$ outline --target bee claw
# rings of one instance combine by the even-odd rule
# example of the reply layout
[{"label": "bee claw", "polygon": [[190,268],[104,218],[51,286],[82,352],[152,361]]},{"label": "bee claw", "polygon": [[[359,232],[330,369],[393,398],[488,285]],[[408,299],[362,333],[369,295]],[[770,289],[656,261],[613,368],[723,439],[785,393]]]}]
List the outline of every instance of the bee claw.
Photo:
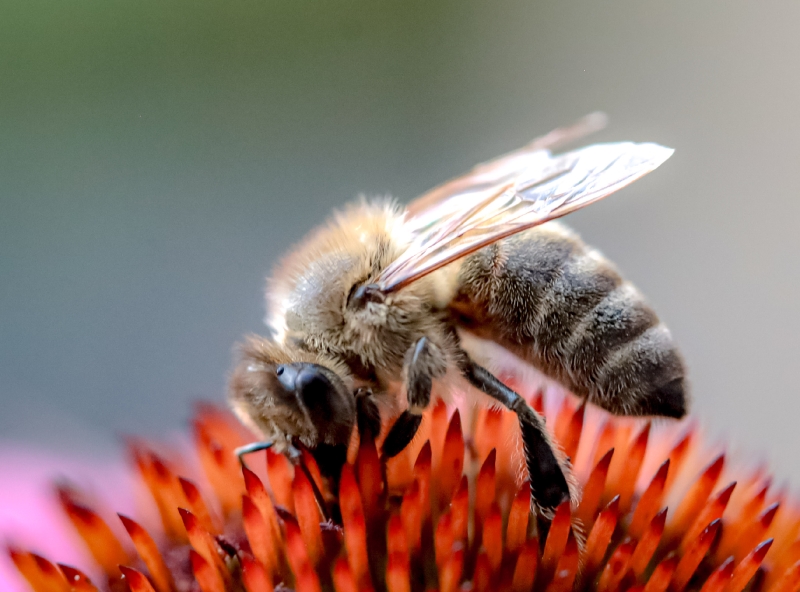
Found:
[{"label": "bee claw", "polygon": [[271,448],[274,443],[272,442],[260,441],[262,442],[255,442],[235,448],[234,452],[238,459],[241,466],[246,467],[247,466],[244,460],[244,455]]}]

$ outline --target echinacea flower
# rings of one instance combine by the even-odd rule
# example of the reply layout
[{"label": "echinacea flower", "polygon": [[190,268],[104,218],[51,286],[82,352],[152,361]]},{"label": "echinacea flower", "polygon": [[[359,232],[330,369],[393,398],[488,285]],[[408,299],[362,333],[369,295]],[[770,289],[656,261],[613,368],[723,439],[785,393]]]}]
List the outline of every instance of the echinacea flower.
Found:
[{"label": "echinacea flower", "polygon": [[[310,454],[303,457],[309,472],[297,470],[286,458],[269,450],[247,458],[250,468],[240,467],[233,450],[253,439],[227,412],[208,406],[199,409],[193,425],[195,455],[161,454],[139,441],[130,445],[133,464],[157,514],[104,516],[75,487],[58,486],[57,500],[103,576],[92,583],[85,574],[90,566],[66,566],[9,542],[8,555],[35,592],[88,592],[99,590],[143,592],[224,591],[270,592],[281,588],[304,592],[421,591],[545,591],[594,590],[739,592],[743,590],[778,592],[800,591],[800,504],[784,490],[773,490],[767,472],[740,464],[706,442],[694,424],[659,423],[612,417],[567,397],[536,394],[530,400],[548,419],[549,427],[571,461],[582,491],[581,500],[558,507],[546,537],[537,534],[514,415],[503,410],[447,408],[441,403],[427,412],[419,436],[406,451],[384,465],[373,442],[363,442],[354,464],[345,464],[334,492]],[[317,500],[318,491],[335,510],[333,520],[325,521]],[[119,519],[128,537],[116,534]]]}]

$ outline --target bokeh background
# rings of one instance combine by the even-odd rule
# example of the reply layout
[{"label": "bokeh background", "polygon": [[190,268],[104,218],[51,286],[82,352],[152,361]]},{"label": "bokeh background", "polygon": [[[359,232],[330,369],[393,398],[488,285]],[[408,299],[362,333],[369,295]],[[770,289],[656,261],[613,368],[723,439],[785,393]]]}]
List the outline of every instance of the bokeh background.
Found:
[{"label": "bokeh background", "polygon": [[243,334],[262,330],[264,278],[278,257],[331,210],[360,194],[392,194],[403,201],[485,159],[598,108],[610,114],[610,126],[592,140],[655,140],[678,150],[661,169],[619,194],[568,219],[587,241],[603,250],[649,297],[686,350],[695,394],[694,412],[716,436],[734,439],[757,459],[770,460],[781,478],[800,485],[798,350],[800,327],[800,203],[797,178],[800,159],[800,2],[726,0],[614,1],[302,1],[27,0],[4,4],[0,28],[0,445],[95,457],[119,454],[121,433],[158,437],[183,429],[194,399],[222,400],[234,342]]}]

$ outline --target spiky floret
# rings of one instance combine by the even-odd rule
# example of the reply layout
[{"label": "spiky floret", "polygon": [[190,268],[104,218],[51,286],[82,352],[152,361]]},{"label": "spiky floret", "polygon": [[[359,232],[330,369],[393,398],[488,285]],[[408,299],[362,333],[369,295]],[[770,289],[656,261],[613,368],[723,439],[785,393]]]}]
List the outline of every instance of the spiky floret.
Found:
[{"label": "spiky floret", "polygon": [[544,412],[553,435],[573,462],[583,493],[581,501],[559,506],[545,539],[530,513],[530,502],[514,415],[501,410],[449,409],[441,404],[427,411],[420,436],[405,452],[384,465],[373,442],[363,442],[355,464],[345,465],[336,491],[331,491],[310,454],[304,459],[337,518],[324,523],[309,479],[276,452],[249,460],[253,470],[240,468],[232,451],[250,438],[228,413],[207,406],[199,409],[194,424],[194,443],[203,474],[194,474],[190,459],[164,458],[140,442],[131,446],[133,462],[159,513],[157,524],[120,516],[130,540],[120,540],[75,489],[61,487],[58,492],[63,508],[104,575],[103,583],[92,584],[83,572],[10,545],[8,554],[36,592],[114,590],[149,592],[245,590],[263,592],[282,587],[311,592],[385,590],[390,592],[478,590],[618,590],[787,591],[800,589],[800,508],[785,491],[772,491],[767,473],[727,462],[725,454],[707,445],[693,424],[661,425],[612,417],[569,398],[534,395],[531,403]]}]

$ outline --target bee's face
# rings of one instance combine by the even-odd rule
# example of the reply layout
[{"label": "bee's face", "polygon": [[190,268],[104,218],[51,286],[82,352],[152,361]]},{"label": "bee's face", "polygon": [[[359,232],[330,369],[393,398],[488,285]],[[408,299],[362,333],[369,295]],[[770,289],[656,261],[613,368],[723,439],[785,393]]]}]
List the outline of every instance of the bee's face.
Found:
[{"label": "bee's face", "polygon": [[333,363],[306,352],[292,351],[293,348],[253,337],[245,344],[243,353],[248,362],[236,368],[231,383],[232,402],[237,413],[245,422],[278,442],[288,442],[289,437],[297,437],[310,447],[321,443],[334,444],[347,443],[355,421],[355,404],[351,392],[352,385],[345,384],[347,375],[345,370]]}]

